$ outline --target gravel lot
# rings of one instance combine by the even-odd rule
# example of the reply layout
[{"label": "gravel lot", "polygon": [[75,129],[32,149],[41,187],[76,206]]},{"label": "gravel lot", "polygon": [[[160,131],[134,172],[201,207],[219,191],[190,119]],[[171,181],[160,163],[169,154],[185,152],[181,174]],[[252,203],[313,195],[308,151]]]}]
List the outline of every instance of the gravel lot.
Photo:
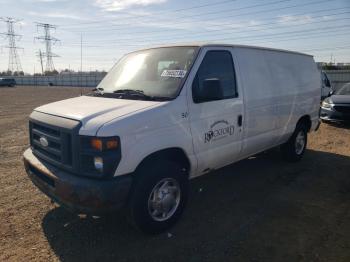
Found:
[{"label": "gravel lot", "polygon": [[22,164],[21,155],[28,146],[28,116],[35,107],[50,102],[79,95],[80,88],[17,87],[17,88],[0,88],[0,261],[57,261],[101,261],[105,260],[122,261],[338,261],[350,261],[350,127],[322,124],[318,132],[310,134],[308,148],[305,157],[300,163],[290,164],[283,161],[276,150],[253,157],[192,181],[191,186],[190,200],[184,215],[178,224],[167,233],[151,237],[142,235],[129,227],[121,215],[97,219],[77,217],[54,204],[34,187],[26,175]]}]

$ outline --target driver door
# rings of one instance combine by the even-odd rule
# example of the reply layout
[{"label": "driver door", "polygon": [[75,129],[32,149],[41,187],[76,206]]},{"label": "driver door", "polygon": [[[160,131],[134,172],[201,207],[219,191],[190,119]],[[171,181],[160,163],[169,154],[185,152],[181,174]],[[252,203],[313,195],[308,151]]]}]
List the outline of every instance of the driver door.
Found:
[{"label": "driver door", "polygon": [[243,113],[243,102],[242,95],[238,88],[234,63],[233,59],[232,48],[204,48],[201,53],[193,70],[197,70],[188,93],[189,116],[194,148],[198,163],[197,175],[224,166],[233,162],[239,157],[242,145]]}]

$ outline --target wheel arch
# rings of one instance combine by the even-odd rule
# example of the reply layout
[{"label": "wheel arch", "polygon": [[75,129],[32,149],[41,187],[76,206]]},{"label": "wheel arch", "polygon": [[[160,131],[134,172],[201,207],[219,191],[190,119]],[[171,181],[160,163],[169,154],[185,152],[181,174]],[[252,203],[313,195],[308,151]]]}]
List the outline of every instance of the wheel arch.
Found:
[{"label": "wheel arch", "polygon": [[137,174],[139,170],[148,164],[154,162],[163,160],[167,160],[179,163],[184,170],[187,176],[189,176],[191,169],[191,163],[187,155],[183,149],[178,147],[170,147],[172,148],[167,148],[156,151],[152,153],[147,156],[140,162],[136,168],[135,173]]},{"label": "wheel arch", "polygon": [[307,126],[307,131],[308,133],[311,129],[312,124],[311,119],[312,118],[308,115],[305,115],[301,117],[298,121],[296,125],[297,126],[301,124],[305,124],[306,128]]}]

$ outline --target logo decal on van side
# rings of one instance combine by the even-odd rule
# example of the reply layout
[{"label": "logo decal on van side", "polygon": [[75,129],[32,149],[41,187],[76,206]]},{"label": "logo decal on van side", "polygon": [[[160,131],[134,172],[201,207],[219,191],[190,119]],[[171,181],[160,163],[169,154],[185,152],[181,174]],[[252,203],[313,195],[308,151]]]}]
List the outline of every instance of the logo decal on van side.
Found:
[{"label": "logo decal on van side", "polygon": [[210,126],[210,130],[204,134],[204,142],[207,143],[213,141],[219,140],[232,135],[234,134],[234,125],[230,125],[227,120],[220,120],[215,122]]}]

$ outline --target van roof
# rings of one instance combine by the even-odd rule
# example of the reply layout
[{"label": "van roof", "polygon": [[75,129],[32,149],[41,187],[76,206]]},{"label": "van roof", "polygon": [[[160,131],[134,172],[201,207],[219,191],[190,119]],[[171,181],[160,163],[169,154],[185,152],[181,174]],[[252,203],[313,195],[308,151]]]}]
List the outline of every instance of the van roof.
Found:
[{"label": "van roof", "polygon": [[264,47],[246,45],[232,44],[220,43],[200,42],[191,42],[189,43],[185,43],[169,44],[153,46],[146,48],[145,48],[139,50],[144,50],[156,48],[167,47],[178,47],[185,46],[206,47],[236,47],[243,48],[256,49],[274,51],[280,52],[284,52],[302,55],[314,57],[312,55],[300,52],[288,50],[274,48]]}]

